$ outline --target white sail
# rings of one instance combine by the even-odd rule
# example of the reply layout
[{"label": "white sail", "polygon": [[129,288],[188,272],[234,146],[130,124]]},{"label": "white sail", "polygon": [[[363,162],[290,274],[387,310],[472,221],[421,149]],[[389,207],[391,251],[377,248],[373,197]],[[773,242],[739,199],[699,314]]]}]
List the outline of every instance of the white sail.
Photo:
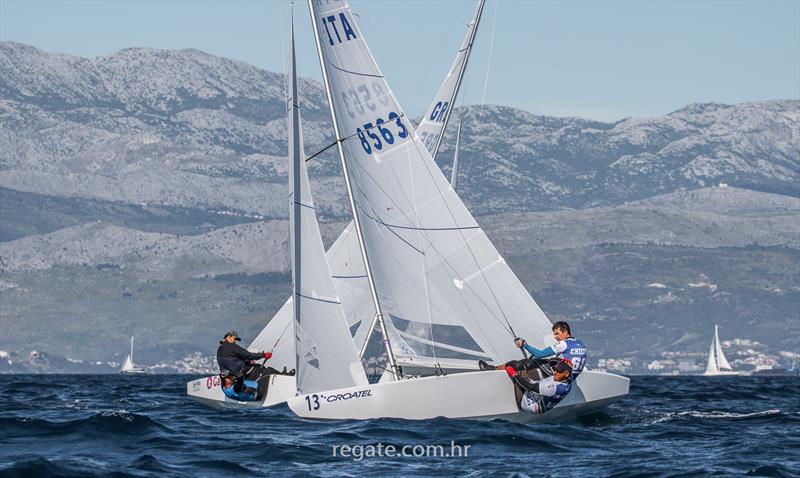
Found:
[{"label": "white sail", "polygon": [[716,340],[712,339],[709,351],[706,370],[705,373],[709,375],[719,372],[719,369],[717,364],[716,353]]},{"label": "white sail", "polygon": [[455,106],[455,99],[468,62],[484,6],[485,0],[479,0],[472,20],[467,26],[466,34],[457,55],[452,64],[447,76],[416,130],[424,145],[435,159],[440,145],[443,133],[450,115]]},{"label": "white sail", "polygon": [[328,68],[328,77],[336,112],[336,121],[345,139],[343,145],[355,196],[356,212],[360,218],[381,304],[393,337],[400,337],[393,347],[397,356],[466,359],[506,360],[521,355],[512,340],[515,335],[524,336],[535,344],[549,333],[550,323],[472,217],[435,163],[389,88],[366,45],[347,3],[343,1],[316,2],[315,26],[321,39],[321,55]]},{"label": "white sail", "polygon": [[294,329],[297,360],[297,387],[302,394],[368,383],[355,349],[325,257],[325,253],[314,209],[306,167],[300,125],[295,66],[294,37],[292,32],[289,103],[289,178],[291,190],[290,205],[291,248],[294,301]]},{"label": "white sail", "polygon": [[131,355],[127,355],[124,361],[120,370],[121,371],[125,372],[134,370],[135,368],[132,360]]},{"label": "white sail", "polygon": [[715,325],[715,334],[714,339],[715,347],[715,351],[717,362],[718,369],[724,371],[728,371],[733,370],[726,358],[722,350],[718,332],[718,326]]},{"label": "white sail", "polygon": [[146,369],[136,366],[134,362],[133,348],[134,342],[134,338],[132,335],[130,342],[130,348],[129,353],[126,357],[120,369],[120,372],[125,373],[144,373]]},{"label": "white sail", "polygon": [[718,326],[715,324],[715,330],[710,347],[705,375],[729,375],[738,373],[732,369],[722,350],[718,332]]},{"label": "white sail", "polygon": [[279,370],[283,367],[290,369],[296,367],[296,357],[292,326],[293,316],[293,300],[290,296],[279,310],[250,344],[247,348],[251,351],[270,351],[273,355],[269,361],[269,365]]},{"label": "white sail", "polygon": [[[342,306],[358,351],[364,347],[375,311],[370,295],[369,286],[353,223],[351,221],[327,252],[326,256],[338,294],[342,301]],[[249,346],[249,350],[269,350],[273,351],[272,365],[289,366],[294,360],[294,342],[286,339],[287,335],[286,331],[292,320],[292,302],[290,298],[281,308]],[[426,117],[430,117],[437,104],[443,101],[453,103],[458,92],[457,81],[467,63],[484,0],[480,0],[476,14],[468,26],[465,38],[457,53],[450,70],[430,105]],[[449,115],[443,115],[442,121],[423,121],[428,135],[439,136],[446,127]],[[403,340],[393,328],[389,332],[392,342],[399,343]],[[433,141],[430,148],[436,145]]]}]

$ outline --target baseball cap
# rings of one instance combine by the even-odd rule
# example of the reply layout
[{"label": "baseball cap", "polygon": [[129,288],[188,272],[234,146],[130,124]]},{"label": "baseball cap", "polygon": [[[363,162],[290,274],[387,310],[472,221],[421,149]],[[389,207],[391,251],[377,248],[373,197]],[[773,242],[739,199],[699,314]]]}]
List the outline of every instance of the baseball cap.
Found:
[{"label": "baseball cap", "polygon": [[240,341],[241,339],[235,330],[230,330],[225,334],[224,338],[226,338],[230,336],[234,337],[236,341]]}]

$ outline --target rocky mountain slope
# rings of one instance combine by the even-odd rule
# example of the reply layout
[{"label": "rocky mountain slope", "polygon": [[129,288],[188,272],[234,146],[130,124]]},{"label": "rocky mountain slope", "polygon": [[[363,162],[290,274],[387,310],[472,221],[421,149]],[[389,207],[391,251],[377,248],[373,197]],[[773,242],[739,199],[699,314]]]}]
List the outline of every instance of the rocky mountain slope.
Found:
[{"label": "rocky mountain slope", "polygon": [[[163,206],[217,208],[279,218],[286,214],[276,206],[285,190],[285,127],[282,76],[236,61],[215,57],[196,50],[129,49],[94,59],[47,53],[25,45],[5,41],[0,44],[0,143],[2,176],[0,186],[19,191],[56,196]],[[724,182],[732,186],[797,196],[800,176],[800,102],[794,100],[731,105],[695,104],[659,118],[630,118],[611,124],[573,118],[549,118],[502,106],[468,107],[458,112],[464,118],[463,165],[463,195],[475,213],[541,210],[620,204],[682,189],[696,189]],[[314,153],[329,143],[332,135],[322,88],[316,81],[300,81],[306,151]],[[338,181],[339,167],[331,151],[312,163],[314,176],[328,181],[315,189],[328,214],[344,215],[346,210]],[[440,158],[446,170],[452,155],[453,134],[449,134]]]},{"label": "rocky mountain slope", "polygon": [[[285,134],[283,76],[195,50],[128,49],[93,59],[49,53],[14,42],[1,42],[0,53],[0,350],[42,350],[73,358],[113,360],[134,333],[144,360],[158,361],[197,350],[210,351],[221,330],[234,327],[251,338],[286,299],[288,289]],[[707,346],[708,326],[716,322],[744,336],[788,348],[800,348],[800,100],[736,104],[695,104],[659,118],[630,118],[614,123],[539,116],[506,106],[469,106],[456,111],[464,120],[460,193],[496,245],[550,317],[571,319],[597,352],[642,354],[671,349],[702,350]],[[337,158],[330,150],[310,162],[314,192],[327,244],[337,235],[348,216]],[[328,145],[332,136],[322,87],[312,80],[300,81],[307,155]],[[438,161],[448,175],[454,134],[446,138]],[[651,345],[651,351],[625,350],[631,339]]]}]

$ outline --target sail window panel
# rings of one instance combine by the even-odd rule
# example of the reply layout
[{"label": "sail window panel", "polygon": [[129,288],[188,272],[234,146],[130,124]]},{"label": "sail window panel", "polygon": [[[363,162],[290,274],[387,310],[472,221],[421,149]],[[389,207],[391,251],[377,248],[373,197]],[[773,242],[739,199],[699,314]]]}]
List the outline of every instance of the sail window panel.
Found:
[{"label": "sail window panel", "polygon": [[[396,330],[401,333],[406,340],[417,338],[425,339],[438,345],[448,345],[467,350],[472,353],[485,356],[484,350],[478,344],[464,327],[459,325],[452,325],[432,324],[404,319],[390,314],[390,317]],[[432,355],[432,353],[420,353],[420,355]]]}]

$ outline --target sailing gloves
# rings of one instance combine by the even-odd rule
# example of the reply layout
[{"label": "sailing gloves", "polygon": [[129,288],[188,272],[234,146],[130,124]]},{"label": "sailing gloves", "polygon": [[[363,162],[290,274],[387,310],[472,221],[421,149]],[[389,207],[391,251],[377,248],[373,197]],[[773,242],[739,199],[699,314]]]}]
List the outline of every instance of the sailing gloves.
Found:
[{"label": "sailing gloves", "polygon": [[508,375],[513,378],[514,377],[517,375],[517,371],[511,366],[506,366],[505,369]]},{"label": "sailing gloves", "polygon": [[270,359],[272,357],[272,353],[270,352],[264,352],[264,359]]},{"label": "sailing gloves", "polygon": [[525,344],[525,340],[521,338],[517,337],[514,340],[515,344],[518,348],[522,348]]}]

